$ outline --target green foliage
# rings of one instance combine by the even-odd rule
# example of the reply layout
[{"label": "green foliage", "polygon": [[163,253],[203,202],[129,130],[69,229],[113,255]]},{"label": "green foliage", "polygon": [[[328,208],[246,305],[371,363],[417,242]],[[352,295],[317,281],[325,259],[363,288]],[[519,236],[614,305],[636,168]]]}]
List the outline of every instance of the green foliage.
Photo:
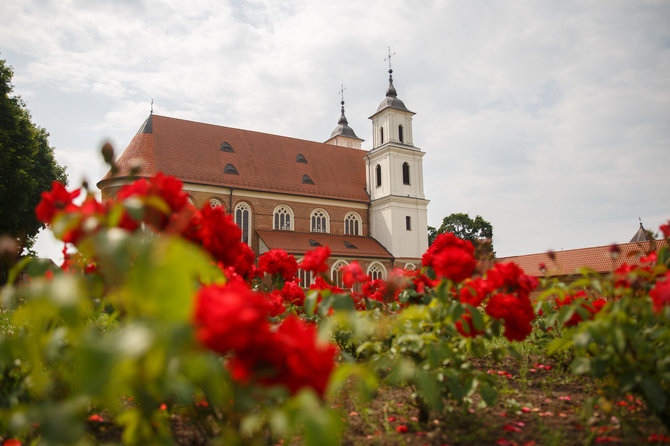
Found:
[{"label": "green foliage", "polygon": [[[490,223],[478,215],[473,219],[467,213],[454,213],[444,218],[439,228],[428,227],[429,237],[429,245],[431,245],[437,236],[440,234],[449,232],[464,240],[471,241],[476,248],[484,240],[492,241],[493,235],[493,227]],[[492,242],[486,246],[484,254],[495,255],[493,248]]]},{"label": "green foliage", "polygon": [[10,96],[12,89],[11,80],[13,73],[5,60],[0,59],[0,216],[0,235],[5,234],[20,241],[21,247],[30,248],[38,231],[43,225],[36,219],[34,210],[40,199],[40,192],[50,190],[52,181],[56,180],[67,183],[65,168],[59,165],[54,158],[53,149],[48,143],[48,133],[32,122],[30,114],[21,97]]}]

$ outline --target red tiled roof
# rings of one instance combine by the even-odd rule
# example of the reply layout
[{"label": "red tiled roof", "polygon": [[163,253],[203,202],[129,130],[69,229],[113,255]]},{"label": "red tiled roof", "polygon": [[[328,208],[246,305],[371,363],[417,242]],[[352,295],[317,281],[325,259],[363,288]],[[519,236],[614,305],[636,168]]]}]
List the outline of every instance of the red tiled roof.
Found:
[{"label": "red tiled roof", "polygon": [[[310,239],[324,246],[329,246],[332,257],[368,258],[393,259],[393,257],[378,241],[370,237],[356,236],[345,235],[345,236],[320,233],[308,233],[288,231],[268,230],[260,230],[256,231],[265,244],[271,249],[282,249],[289,253],[299,255],[316,248],[310,244]],[[345,241],[356,247],[354,248],[346,248]]]},{"label": "red tiled roof", "polygon": [[555,260],[551,260],[549,253],[542,253],[500,258],[496,260],[500,262],[513,262],[520,266],[526,274],[537,277],[544,276],[544,272],[540,270],[540,263],[544,263],[547,269],[546,273],[550,276],[564,276],[576,274],[581,267],[588,267],[600,273],[604,273],[612,271],[624,263],[633,264],[640,264],[639,257],[647,254],[650,249],[657,251],[663,246],[667,244],[667,240],[657,240],[649,242],[635,242],[615,245],[619,250],[618,256],[614,259],[611,253],[611,245],[568,250],[554,252]]},{"label": "red tiled roof", "polygon": [[[366,190],[364,151],[350,148],[274,135],[184,120],[156,115],[151,115],[116,162],[120,168],[120,176],[128,176],[132,167],[140,167],[138,176],[150,176],[160,172],[175,176],[184,182],[188,182],[252,190],[283,193],[362,202],[370,202]],[[231,163],[240,175],[224,174],[224,168]],[[235,152],[219,150],[224,142],[228,142]],[[303,154],[308,163],[295,162],[298,154]],[[314,184],[303,184],[303,175],[308,175]],[[110,177],[109,172],[98,185],[102,186]]]}]

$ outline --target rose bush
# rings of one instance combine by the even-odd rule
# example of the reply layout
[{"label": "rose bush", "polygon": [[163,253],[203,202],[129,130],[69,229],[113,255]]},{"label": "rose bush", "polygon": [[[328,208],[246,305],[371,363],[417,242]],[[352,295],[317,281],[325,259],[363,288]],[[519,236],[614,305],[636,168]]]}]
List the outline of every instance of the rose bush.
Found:
[{"label": "rose bush", "polygon": [[[166,412],[192,420],[205,435],[225,442],[266,443],[300,434],[307,444],[338,444],[342,416],[323,401],[353,382],[361,397],[370,396],[379,383],[412,387],[422,420],[448,404],[471,405],[476,391],[487,405],[497,401],[496,378],[476,366],[478,358],[517,355],[514,345],[531,336],[549,342],[548,353],[567,351],[574,372],[599,377],[611,392],[638,392],[661,418],[668,415],[670,355],[668,249],[646,256],[647,267],[623,266],[606,279],[589,275],[571,286],[543,280],[541,284],[512,263],[497,263],[487,269],[476,261],[472,243],[442,233],[422,258],[422,270],[389,272],[387,279],[370,280],[356,261],[343,268],[343,290],[328,278],[328,246],[306,253],[300,265],[286,251],[272,250],[255,259],[249,247],[240,241],[240,231],[221,208],[190,206],[178,180],[162,174],[123,187],[116,198],[99,200],[89,193],[79,205],[74,203],[80,191],[69,192],[56,183],[35,211],[60,239],[76,247],[76,254],[68,254],[62,268],[49,267],[27,260],[16,266],[2,294],[2,306],[12,310],[11,329],[0,331],[0,371],[4,377],[0,399],[0,431],[24,440],[72,444],[85,441],[87,421],[91,413],[120,427],[124,444],[141,444],[172,441]],[[307,291],[301,287],[296,276],[298,267],[317,276]],[[20,284],[15,281],[22,268],[30,277]]]}]

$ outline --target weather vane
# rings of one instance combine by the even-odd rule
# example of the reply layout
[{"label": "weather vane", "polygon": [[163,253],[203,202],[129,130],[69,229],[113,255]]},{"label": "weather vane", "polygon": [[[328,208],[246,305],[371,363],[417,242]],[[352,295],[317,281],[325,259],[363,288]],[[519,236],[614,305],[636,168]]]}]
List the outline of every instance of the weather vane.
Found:
[{"label": "weather vane", "polygon": [[388,61],[389,67],[389,72],[392,72],[392,67],[391,60],[392,56],[396,54],[394,51],[392,54],[390,47],[391,46],[387,47],[388,51],[388,57],[383,60]]},{"label": "weather vane", "polygon": [[344,98],[343,93],[345,89],[343,86],[343,84],[341,84],[341,88],[339,92],[341,97],[341,104],[344,105]]},{"label": "weather vane", "polygon": [[152,97],[151,102],[150,114],[153,114],[153,107],[154,101]]}]

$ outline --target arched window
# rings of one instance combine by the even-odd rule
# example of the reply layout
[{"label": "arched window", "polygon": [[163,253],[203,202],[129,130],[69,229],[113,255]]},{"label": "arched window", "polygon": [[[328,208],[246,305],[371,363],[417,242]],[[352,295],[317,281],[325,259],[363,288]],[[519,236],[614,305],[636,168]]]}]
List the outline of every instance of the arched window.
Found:
[{"label": "arched window", "polygon": [[322,209],[315,209],[311,214],[310,218],[311,224],[311,232],[320,232],[325,233],[329,232],[329,219],[328,215],[326,211]]},{"label": "arched window", "polygon": [[401,125],[400,124],[398,128],[399,138],[399,142],[402,143],[404,142],[403,133],[403,126]]},{"label": "arched window", "polygon": [[410,184],[410,167],[408,163],[404,162],[402,165],[402,172],[403,184],[408,185]]},{"label": "arched window", "polygon": [[412,263],[406,263],[404,267],[405,270],[408,271],[412,271],[416,269],[416,265]]},{"label": "arched window", "polygon": [[381,166],[378,164],[377,164],[375,169],[376,175],[376,186],[379,187],[380,187],[382,183],[381,172]]},{"label": "arched window", "polygon": [[300,269],[299,268],[297,272],[297,276],[299,279],[299,286],[303,288],[309,288],[309,287],[312,283],[313,279],[312,278],[312,272],[307,270]]},{"label": "arched window", "polygon": [[384,131],[383,127],[380,127],[380,144],[383,144],[384,142]]},{"label": "arched window", "polygon": [[195,207],[196,205],[194,199],[190,196],[188,196],[187,199],[188,203],[193,206]]},{"label": "arched window", "polygon": [[210,198],[212,199],[209,199],[209,204],[212,208],[219,207],[223,206],[222,202],[218,199],[214,198]]},{"label": "arched window", "polygon": [[346,261],[340,260],[335,262],[331,268],[331,279],[334,285],[344,289],[345,287],[343,281],[343,274],[340,268],[348,264]]},{"label": "arched window", "polygon": [[381,279],[385,279],[386,270],[382,264],[378,262],[372,262],[368,268],[367,273],[370,276],[371,280]]},{"label": "arched window", "polygon": [[274,224],[273,229],[278,230],[292,230],[292,225],[293,213],[289,206],[281,205],[276,207],[273,213],[274,215]]},{"label": "arched window", "polygon": [[235,222],[241,230],[241,241],[247,244],[251,243],[250,242],[251,216],[251,209],[247,203],[242,202],[236,205],[234,215]]},{"label": "arched window", "polygon": [[361,218],[356,212],[351,212],[346,215],[344,220],[345,230],[345,235],[361,235],[360,231],[362,228]]}]

